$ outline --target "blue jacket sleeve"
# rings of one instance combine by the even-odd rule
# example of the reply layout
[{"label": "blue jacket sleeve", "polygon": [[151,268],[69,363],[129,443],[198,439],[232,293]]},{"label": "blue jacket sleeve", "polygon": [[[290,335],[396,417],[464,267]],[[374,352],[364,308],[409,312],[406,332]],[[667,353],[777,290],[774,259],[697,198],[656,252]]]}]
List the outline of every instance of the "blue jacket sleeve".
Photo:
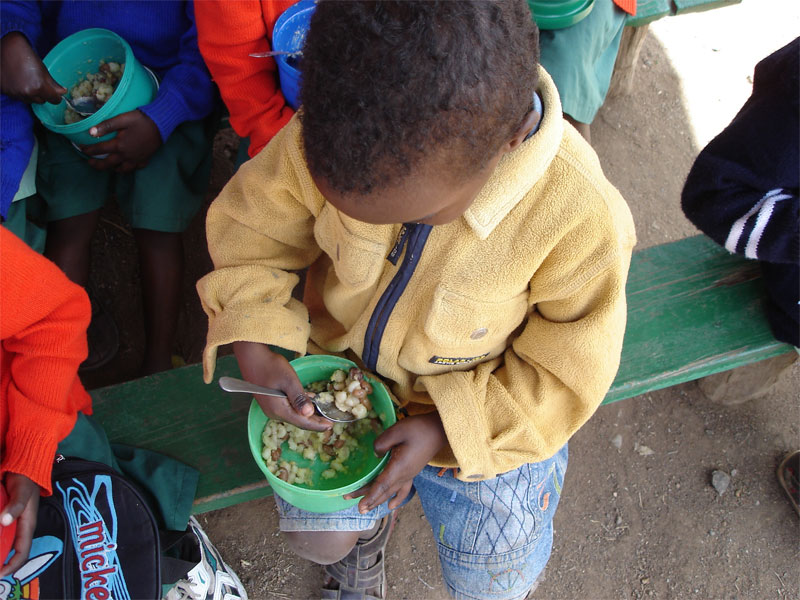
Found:
[{"label": "blue jacket sleeve", "polygon": [[213,109],[216,97],[213,84],[198,48],[193,2],[185,2],[185,10],[190,26],[181,37],[179,54],[180,62],[165,73],[161,82],[157,96],[151,103],[140,108],[157,126],[164,142],[177,126],[186,121],[199,120],[209,115]]},{"label": "blue jacket sleeve", "polygon": [[34,147],[33,124],[33,116],[28,106],[3,94],[0,98],[0,156],[0,215],[5,219],[14,196],[17,192],[23,174],[28,164]]},{"label": "blue jacket sleeve", "polygon": [[[0,216],[5,218],[14,196],[18,189],[21,178],[29,161],[34,146],[33,129],[33,117],[28,106],[3,94],[0,97],[0,164]],[[3,0],[0,4],[0,38],[11,32],[20,32],[24,34],[33,48],[36,48],[42,31],[40,8],[38,2],[31,1]]]},{"label": "blue jacket sleeve", "polygon": [[0,4],[0,37],[12,32],[18,31],[24,34],[33,48],[37,48],[42,29],[42,17],[39,3],[34,1],[2,0]]}]

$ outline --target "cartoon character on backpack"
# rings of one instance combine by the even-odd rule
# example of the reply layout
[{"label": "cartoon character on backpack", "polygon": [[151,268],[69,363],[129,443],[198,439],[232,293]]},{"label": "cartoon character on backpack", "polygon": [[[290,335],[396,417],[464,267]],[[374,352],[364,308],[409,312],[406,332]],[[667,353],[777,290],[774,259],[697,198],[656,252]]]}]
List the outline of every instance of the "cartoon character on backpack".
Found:
[{"label": "cartoon character on backpack", "polygon": [[55,563],[63,553],[63,541],[53,536],[43,536],[33,539],[28,560],[19,569],[0,580],[0,600],[39,600],[39,576]]}]

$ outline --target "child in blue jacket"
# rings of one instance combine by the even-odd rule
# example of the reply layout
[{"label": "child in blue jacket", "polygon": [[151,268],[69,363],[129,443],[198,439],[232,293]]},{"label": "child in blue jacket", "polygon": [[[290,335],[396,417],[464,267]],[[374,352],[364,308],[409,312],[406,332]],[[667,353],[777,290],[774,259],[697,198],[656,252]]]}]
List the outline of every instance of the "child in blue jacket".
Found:
[{"label": "child in blue jacket", "polygon": [[80,30],[96,27],[112,30],[128,42],[138,60],[159,78],[159,90],[151,103],[106,120],[89,131],[97,138],[116,132],[114,139],[79,148],[88,158],[82,157],[65,137],[46,131],[40,136],[36,188],[45,206],[44,219],[49,223],[45,252],[75,282],[85,286],[89,280],[90,242],[104,204],[112,192],[132,228],[138,246],[143,293],[146,342],[143,375],[169,368],[180,302],[183,262],[181,235],[201,206],[210,174],[211,148],[215,125],[210,118],[216,103],[214,87],[198,49],[193,7],[191,1],[59,2],[3,1],[0,7],[2,46],[2,98],[3,166],[10,178],[4,178],[1,208],[10,202],[6,189],[14,189],[13,177],[24,170],[33,142],[32,118],[27,103],[58,102],[71,82],[55,82],[40,60],[57,42]]}]

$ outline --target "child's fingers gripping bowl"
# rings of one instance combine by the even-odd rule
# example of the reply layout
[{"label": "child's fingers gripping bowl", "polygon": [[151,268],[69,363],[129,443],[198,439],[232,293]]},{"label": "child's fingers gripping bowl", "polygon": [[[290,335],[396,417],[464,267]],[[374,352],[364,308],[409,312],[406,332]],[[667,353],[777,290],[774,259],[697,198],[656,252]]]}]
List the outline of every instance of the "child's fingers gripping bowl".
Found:
[{"label": "child's fingers gripping bowl", "polygon": [[[294,451],[290,446],[291,439],[280,437],[280,453],[273,459],[270,449],[266,459],[262,456],[265,446],[262,437],[270,420],[261,410],[257,402],[253,401],[248,418],[248,432],[250,448],[256,463],[265,475],[276,494],[291,504],[308,511],[321,513],[338,511],[354,505],[358,502],[357,498],[344,499],[344,495],[360,489],[379,474],[388,460],[388,455],[380,457],[375,454],[373,444],[379,432],[374,430],[369,420],[360,421],[362,429],[355,445],[347,450],[347,456],[341,460],[333,456],[317,455],[312,459],[307,447],[295,445]],[[314,355],[294,360],[291,364],[296,371],[303,385],[328,379],[332,373],[338,369],[348,370],[357,365],[341,357]],[[396,422],[394,405],[388,392],[380,381],[369,380],[372,390],[370,400],[377,415],[381,431]],[[346,431],[337,442],[342,441],[338,449],[329,452],[341,451],[349,436]],[[306,472],[300,469],[308,469],[309,483],[297,483],[298,473],[301,480],[305,478]],[[344,431],[345,424],[335,424],[334,435],[340,435],[337,430]],[[277,472],[281,469],[285,469],[281,476],[296,482],[292,484],[278,477]],[[276,469],[276,473],[270,472],[269,463]]]}]

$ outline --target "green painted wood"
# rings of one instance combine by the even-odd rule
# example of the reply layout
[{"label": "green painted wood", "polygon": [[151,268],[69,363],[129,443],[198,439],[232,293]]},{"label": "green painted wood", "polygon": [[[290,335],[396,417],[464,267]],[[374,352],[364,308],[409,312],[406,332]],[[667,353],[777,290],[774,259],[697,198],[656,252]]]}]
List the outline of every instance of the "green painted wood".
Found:
[{"label": "green painted wood", "polygon": [[757,263],[728,253],[705,236],[697,236],[636,252],[632,262],[627,284],[628,324],[624,341],[620,369],[604,404],[677,384],[791,351],[791,346],[775,341],[766,320],[762,304],[764,295]]},{"label": "green painted wood", "polygon": [[201,364],[196,364],[92,391],[94,414],[105,429],[111,441],[147,448],[177,459],[199,470],[200,475],[193,513],[197,513],[232,505],[242,501],[271,495],[272,491],[253,459],[248,446],[246,423],[251,398],[241,394],[229,394],[222,391],[216,382],[223,375],[241,377],[234,355],[218,359],[214,384],[203,384]]},{"label": "green painted wood", "polygon": [[740,4],[741,0],[673,0],[676,7],[675,15],[692,12],[696,12],[708,10],[736,4]]},{"label": "green painted wood", "polygon": [[673,7],[670,0],[638,0],[637,3],[636,15],[628,15],[626,22],[626,26],[636,27],[644,25],[661,18],[673,14]]},{"label": "green painted wood", "polygon": [[626,26],[637,27],[642,26],[667,16],[673,16],[686,13],[704,11],[740,3],[742,0],[638,0],[637,5],[636,15],[629,15],[626,20]]},{"label": "green painted wood", "polygon": [[[792,351],[791,346],[773,340],[761,306],[763,295],[757,264],[729,254],[705,236],[695,236],[634,253],[627,285],[628,319],[620,370],[604,402],[609,403]],[[201,473],[193,512],[199,513],[270,495],[271,490],[253,460],[247,442],[246,423],[250,400],[247,396],[224,393],[215,383],[204,385],[201,365],[195,364],[124,383],[92,391],[95,414],[113,441],[143,447],[171,456],[198,469]],[[234,356],[230,355],[218,359],[215,377],[240,375]]]}]

